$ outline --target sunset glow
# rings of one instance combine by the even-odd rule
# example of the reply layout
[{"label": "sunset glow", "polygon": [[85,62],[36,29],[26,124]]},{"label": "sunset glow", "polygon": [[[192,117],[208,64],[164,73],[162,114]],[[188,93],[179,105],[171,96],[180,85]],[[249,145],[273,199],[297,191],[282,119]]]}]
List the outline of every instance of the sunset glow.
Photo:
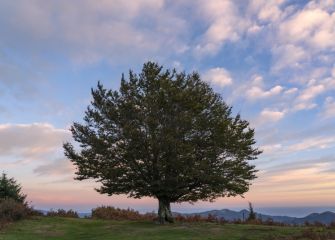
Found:
[{"label": "sunset glow", "polygon": [[301,207],[319,210],[326,208],[335,212],[335,0],[307,1],[267,0],[236,1],[230,0],[201,0],[189,1],[142,0],[134,1],[43,0],[23,1],[0,1],[0,170],[15,178],[22,186],[30,201],[37,209],[64,208],[87,212],[99,205],[111,205],[124,208],[130,207],[142,211],[152,211],[157,209],[157,200],[148,198],[134,200],[121,195],[111,197],[97,193],[94,189],[98,184],[93,181],[75,181],[75,168],[64,155],[62,145],[65,141],[73,141],[68,127],[75,121],[81,122],[91,98],[91,87],[95,88],[99,79],[107,88],[118,89],[121,75],[131,69],[138,72],[146,60],[156,61],[166,67],[188,72],[197,71],[226,102],[232,106],[234,114],[240,113],[255,128],[257,145],[263,152],[258,159],[251,163],[256,165],[258,178],[253,183],[249,192],[243,197],[220,199],[212,203],[199,201],[193,205],[186,203],[173,205],[173,211],[194,212],[211,209],[245,209],[250,201],[258,209]]}]

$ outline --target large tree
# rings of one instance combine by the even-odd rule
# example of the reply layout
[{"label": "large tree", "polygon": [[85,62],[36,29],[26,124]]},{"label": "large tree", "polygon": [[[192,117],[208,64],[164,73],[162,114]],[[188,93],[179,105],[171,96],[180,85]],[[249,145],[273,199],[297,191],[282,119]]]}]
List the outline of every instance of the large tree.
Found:
[{"label": "large tree", "polygon": [[241,119],[240,115],[232,116],[232,109],[222,99],[219,94],[215,93],[208,84],[201,80],[198,73],[187,74],[173,70],[167,70],[155,63],[149,62],[144,64],[141,73],[137,74],[130,71],[128,81],[122,76],[120,89],[115,91],[106,89],[99,82],[96,89],[92,89],[93,98],[85,113],[84,123],[74,123],[71,128],[74,140],[79,143],[80,150],[76,150],[70,143],[64,143],[65,155],[77,166],[76,179],[80,180],[92,178],[101,183],[101,187],[97,191],[103,194],[113,195],[118,194],[126,194],[130,197],[137,198],[147,196],[156,198],[159,202],[158,214],[160,223],[173,220],[169,203],[184,202],[194,202],[198,200],[213,200],[218,197],[242,195],[249,189],[250,182],[254,179],[256,170],[248,161],[256,159],[260,152],[255,146],[254,130],[250,128],[248,122]]}]

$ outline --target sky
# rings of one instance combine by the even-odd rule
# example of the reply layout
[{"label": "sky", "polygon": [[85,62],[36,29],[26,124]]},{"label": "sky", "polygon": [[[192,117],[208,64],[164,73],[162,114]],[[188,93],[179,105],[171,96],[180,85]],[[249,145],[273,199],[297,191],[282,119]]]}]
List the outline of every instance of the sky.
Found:
[{"label": "sky", "polygon": [[92,181],[73,181],[75,169],[63,155],[62,142],[72,141],[69,127],[75,121],[81,122],[91,98],[90,92],[100,80],[107,88],[118,89],[122,73],[127,74],[130,68],[138,73],[146,60],[155,61],[166,67],[188,72],[197,71],[229,105],[255,128],[257,146],[265,152],[253,163],[259,171],[248,193],[242,198],[221,198],[212,203],[179,204],[173,205],[173,210],[187,212],[226,208],[235,209],[246,208],[249,200],[257,209],[267,213],[302,215],[312,211],[335,210],[335,11],[335,0],[312,1],[286,0],[185,0],[181,1],[163,0],[140,0],[134,1],[112,0],[50,0],[12,1],[0,0],[0,169],[20,182],[32,205],[39,209],[72,208],[82,212],[103,204],[125,208],[130,207],[144,212],[157,209],[157,200],[147,198],[136,200],[121,196],[108,197],[95,192],[96,183]]}]

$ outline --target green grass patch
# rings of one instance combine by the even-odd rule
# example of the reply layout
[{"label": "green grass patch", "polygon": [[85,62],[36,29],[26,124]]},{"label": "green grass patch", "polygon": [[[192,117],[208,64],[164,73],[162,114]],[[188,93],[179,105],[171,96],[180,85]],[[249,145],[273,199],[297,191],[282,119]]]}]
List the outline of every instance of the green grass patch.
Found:
[{"label": "green grass patch", "polygon": [[173,239],[188,240],[214,240],[218,239],[223,240],[251,240],[294,239],[310,239],[308,238],[290,238],[296,236],[301,236],[306,229],[305,227],[286,227],[274,226],[252,225],[241,225],[227,224],[223,225],[212,223],[177,223],[169,225],[159,225],[152,222],[128,221],[116,221],[83,219],[77,219],[53,217],[36,217],[32,219],[19,221],[8,226],[0,232],[0,240],[43,240],[47,239],[72,240],[76,239],[85,240],[91,239],[98,240],[140,240],[144,239],[148,240],[152,239],[159,240]]}]

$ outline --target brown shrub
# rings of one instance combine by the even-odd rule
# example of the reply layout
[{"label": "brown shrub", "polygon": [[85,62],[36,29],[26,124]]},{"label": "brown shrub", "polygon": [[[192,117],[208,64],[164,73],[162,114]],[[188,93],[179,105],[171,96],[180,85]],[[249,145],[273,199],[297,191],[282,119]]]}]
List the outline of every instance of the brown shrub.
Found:
[{"label": "brown shrub", "polygon": [[2,219],[0,219],[0,230],[4,228],[8,223],[9,222]]},{"label": "brown shrub", "polygon": [[175,216],[175,220],[178,222],[190,222],[188,223],[197,222],[207,222],[218,223],[223,224],[227,222],[224,218],[218,218],[217,216],[210,214],[206,217],[204,217],[200,215],[195,214],[193,215],[183,215],[179,214]]},{"label": "brown shrub", "polygon": [[35,209],[33,207],[29,207],[28,206],[27,211],[28,216],[44,216],[43,212]]},{"label": "brown shrub", "polygon": [[132,209],[123,209],[117,208],[110,206],[101,206],[94,209],[92,209],[92,218],[100,219],[113,220],[153,220],[158,216],[154,213],[152,213],[140,214],[139,212]]},{"label": "brown shrub", "polygon": [[5,199],[0,199],[0,220],[3,222],[17,221],[26,217],[29,215],[29,209],[27,205],[14,200],[15,199],[7,198]]},{"label": "brown shrub", "polygon": [[210,214],[208,214],[207,218],[204,220],[207,222],[218,222],[219,221],[217,217],[217,216]]}]

